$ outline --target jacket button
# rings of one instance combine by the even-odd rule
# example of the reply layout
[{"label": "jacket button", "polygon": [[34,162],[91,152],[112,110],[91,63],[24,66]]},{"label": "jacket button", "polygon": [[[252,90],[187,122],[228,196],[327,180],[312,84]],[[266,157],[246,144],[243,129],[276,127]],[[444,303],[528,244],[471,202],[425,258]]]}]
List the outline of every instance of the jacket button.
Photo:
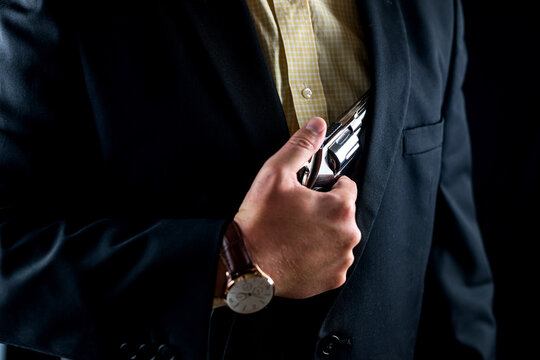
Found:
[{"label": "jacket button", "polygon": [[335,334],[330,334],[325,337],[319,342],[318,351],[319,356],[323,358],[327,358],[331,357],[338,347],[342,345],[351,345],[352,343],[351,338],[342,338]]},{"label": "jacket button", "polygon": [[137,358],[136,353],[136,351],[131,344],[130,344],[126,342],[121,344],[119,348],[122,358],[128,360],[134,360]]},{"label": "jacket button", "polygon": [[176,358],[175,354],[172,348],[165,344],[163,344],[159,346],[157,351],[162,359],[165,360],[175,360]]},{"label": "jacket button", "polygon": [[137,356],[137,360],[149,360],[153,358],[155,354],[155,347],[154,349],[151,345],[145,344],[141,344],[138,349]]}]

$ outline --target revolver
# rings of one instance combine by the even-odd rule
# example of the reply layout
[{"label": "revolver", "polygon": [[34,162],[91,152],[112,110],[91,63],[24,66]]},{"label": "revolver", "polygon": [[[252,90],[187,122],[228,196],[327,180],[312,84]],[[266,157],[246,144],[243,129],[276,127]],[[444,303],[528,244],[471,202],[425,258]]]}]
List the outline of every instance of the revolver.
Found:
[{"label": "revolver", "polygon": [[328,127],[323,144],[321,147],[312,157],[297,173],[298,181],[303,185],[309,188],[319,191],[324,191],[330,188],[335,182],[342,172],[360,150],[360,134],[366,113],[367,104],[370,96],[369,90],[356,102],[334,122]]}]

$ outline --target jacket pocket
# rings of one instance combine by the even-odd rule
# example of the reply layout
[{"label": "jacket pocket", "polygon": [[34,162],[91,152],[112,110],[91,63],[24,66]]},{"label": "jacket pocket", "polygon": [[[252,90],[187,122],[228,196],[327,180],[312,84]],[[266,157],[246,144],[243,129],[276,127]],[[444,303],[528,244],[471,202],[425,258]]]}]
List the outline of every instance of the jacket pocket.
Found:
[{"label": "jacket pocket", "polygon": [[406,156],[415,155],[431,151],[442,146],[443,139],[444,119],[434,124],[425,125],[413,128],[403,130],[403,154]]}]

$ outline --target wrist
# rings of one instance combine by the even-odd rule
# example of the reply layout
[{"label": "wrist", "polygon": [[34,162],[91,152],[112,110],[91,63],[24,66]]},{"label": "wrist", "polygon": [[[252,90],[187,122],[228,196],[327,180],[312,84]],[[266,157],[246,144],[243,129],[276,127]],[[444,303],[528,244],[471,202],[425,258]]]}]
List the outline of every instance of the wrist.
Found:
[{"label": "wrist", "polygon": [[[221,295],[221,300],[214,298],[214,304],[220,305],[226,303],[230,309],[238,313],[246,314],[255,312],[261,310],[269,303],[273,296],[274,292],[274,284],[271,278],[260,270],[258,266],[253,263],[249,253],[245,246],[241,230],[238,224],[233,220],[227,227],[224,233],[222,247],[220,253],[221,262],[218,266],[215,293]],[[225,281],[222,282],[223,269],[225,274]],[[226,284],[224,291],[220,284]]]}]

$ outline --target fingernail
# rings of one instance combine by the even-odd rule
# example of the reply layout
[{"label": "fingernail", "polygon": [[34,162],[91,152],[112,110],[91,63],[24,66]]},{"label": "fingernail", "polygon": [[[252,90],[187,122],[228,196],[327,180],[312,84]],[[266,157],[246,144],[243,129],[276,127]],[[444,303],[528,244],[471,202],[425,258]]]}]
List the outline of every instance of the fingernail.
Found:
[{"label": "fingernail", "polygon": [[307,129],[313,132],[318,135],[319,134],[325,130],[325,121],[320,118],[313,118],[307,123],[306,128]]}]

